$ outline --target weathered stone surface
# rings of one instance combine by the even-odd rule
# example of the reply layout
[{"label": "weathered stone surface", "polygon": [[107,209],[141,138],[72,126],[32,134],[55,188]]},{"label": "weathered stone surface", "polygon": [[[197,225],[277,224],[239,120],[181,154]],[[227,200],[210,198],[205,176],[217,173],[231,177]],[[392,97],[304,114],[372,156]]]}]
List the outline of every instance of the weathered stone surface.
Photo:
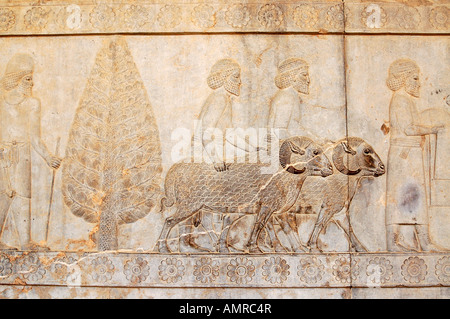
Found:
[{"label": "weathered stone surface", "polygon": [[0,5],[0,72],[1,76],[0,121],[0,292],[6,298],[230,298],[239,290],[241,298],[447,298],[450,279],[450,217],[448,157],[449,93],[449,4],[444,1],[275,1],[215,2],[189,1],[75,1],[6,1]]}]

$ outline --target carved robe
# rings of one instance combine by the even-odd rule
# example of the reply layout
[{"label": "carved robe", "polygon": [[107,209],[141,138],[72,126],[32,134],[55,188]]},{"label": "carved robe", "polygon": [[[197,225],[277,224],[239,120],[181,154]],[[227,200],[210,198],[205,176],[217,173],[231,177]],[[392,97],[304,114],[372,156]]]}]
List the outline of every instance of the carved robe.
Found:
[{"label": "carved robe", "polygon": [[419,116],[415,103],[412,97],[406,93],[402,92],[395,92],[392,98],[390,106],[390,145],[388,157],[387,174],[387,194],[386,221],[387,225],[396,224],[428,224],[427,205],[426,195],[425,172],[422,147],[424,142],[425,136],[412,136],[406,134],[406,130],[411,124],[415,124]]},{"label": "carved robe", "polygon": [[303,136],[305,133],[301,124],[301,106],[302,102],[297,91],[292,88],[286,88],[288,89],[279,90],[272,99],[269,112],[269,117],[267,123],[267,127],[270,128],[279,129],[279,139],[284,139],[293,136]]},{"label": "carved robe", "polygon": [[[25,198],[31,198],[31,148],[29,120],[33,113],[39,111],[32,109],[33,103],[30,103],[28,98],[19,104],[15,105],[10,104],[3,99],[0,104],[0,112],[1,146],[4,150],[3,154],[4,158],[2,161],[3,168],[2,189],[9,187],[16,192],[16,195]],[[10,185],[4,185],[8,183],[9,181]]]}]

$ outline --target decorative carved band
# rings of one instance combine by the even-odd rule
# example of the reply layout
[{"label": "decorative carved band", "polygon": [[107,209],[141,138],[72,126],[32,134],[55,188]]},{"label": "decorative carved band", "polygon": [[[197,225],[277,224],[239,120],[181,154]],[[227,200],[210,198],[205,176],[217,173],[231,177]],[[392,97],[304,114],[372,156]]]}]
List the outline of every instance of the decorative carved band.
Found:
[{"label": "decorative carved band", "polygon": [[385,254],[381,253],[359,254],[348,253],[322,254],[263,255],[251,256],[243,254],[227,255],[180,255],[176,254],[166,255],[139,253],[91,253],[57,252],[35,253],[13,252],[10,254],[0,253],[0,284],[28,285],[83,286],[97,286],[113,287],[126,285],[136,287],[238,287],[244,285],[248,287],[300,288],[305,287],[387,287],[400,286],[411,287],[450,286],[450,255],[437,253],[429,254]]},{"label": "decorative carved band", "polygon": [[0,5],[0,35],[76,34],[93,33],[171,33],[194,32],[212,33],[219,32],[304,32],[335,33],[354,32],[377,33],[385,32],[406,33],[448,33],[450,26],[450,5],[419,6],[415,7],[397,3],[374,2],[354,3],[343,1],[314,2],[308,1],[259,2],[177,3],[168,1],[159,3],[121,4],[100,3],[96,4],[69,3],[64,4],[20,5]]}]

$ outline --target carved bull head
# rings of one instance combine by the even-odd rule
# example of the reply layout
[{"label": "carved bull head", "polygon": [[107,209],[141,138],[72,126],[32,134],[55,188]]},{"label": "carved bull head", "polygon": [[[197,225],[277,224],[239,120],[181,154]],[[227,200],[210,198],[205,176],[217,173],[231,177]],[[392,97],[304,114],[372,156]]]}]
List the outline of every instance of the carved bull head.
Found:
[{"label": "carved bull head", "polygon": [[308,171],[309,175],[316,176],[328,176],[332,174],[333,170],[330,162],[323,152],[322,148],[315,143],[310,139],[306,137],[292,137],[283,141],[283,142],[280,148],[279,157],[281,166],[287,171],[293,174],[300,174]]},{"label": "carved bull head", "polygon": [[354,175],[359,174],[363,176],[379,176],[385,174],[385,166],[377,154],[371,146],[361,138],[353,137],[349,137],[349,138],[341,140],[334,148],[332,157],[334,165],[340,172],[346,175]]}]

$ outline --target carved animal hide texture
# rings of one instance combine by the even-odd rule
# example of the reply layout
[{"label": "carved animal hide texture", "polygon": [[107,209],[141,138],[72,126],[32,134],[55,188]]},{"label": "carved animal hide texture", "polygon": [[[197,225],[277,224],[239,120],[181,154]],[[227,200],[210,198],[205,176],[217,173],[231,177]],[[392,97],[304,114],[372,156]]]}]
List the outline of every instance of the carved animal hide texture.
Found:
[{"label": "carved animal hide texture", "polygon": [[65,203],[74,215],[82,217],[86,222],[98,224],[97,248],[101,251],[118,249],[118,224],[132,223],[144,217],[154,208],[161,193],[160,187],[162,167],[159,134],[148,96],[125,40],[120,38],[105,42],[98,54],[74,118],[67,146],[65,163],[63,167],[63,194]]}]

